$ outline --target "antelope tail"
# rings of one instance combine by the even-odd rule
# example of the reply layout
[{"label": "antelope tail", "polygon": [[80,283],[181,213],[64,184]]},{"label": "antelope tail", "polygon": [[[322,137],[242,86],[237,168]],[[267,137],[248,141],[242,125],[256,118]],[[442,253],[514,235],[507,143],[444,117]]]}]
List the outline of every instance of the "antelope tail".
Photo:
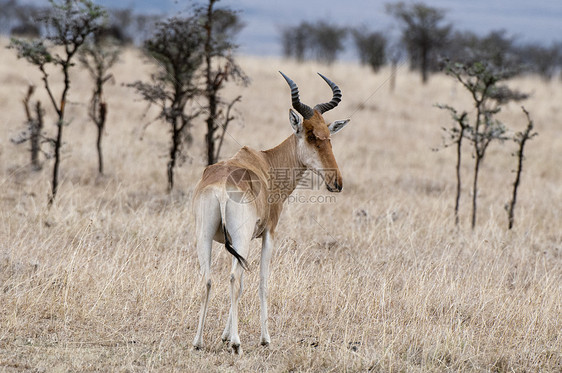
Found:
[{"label": "antelope tail", "polygon": [[226,227],[226,204],[228,200],[228,196],[224,193],[220,197],[217,196],[220,204],[221,222],[224,236],[225,246],[226,250],[232,255],[233,255],[244,270],[248,270],[248,264],[245,258],[240,255],[233,246],[231,241],[230,241],[228,233]]}]

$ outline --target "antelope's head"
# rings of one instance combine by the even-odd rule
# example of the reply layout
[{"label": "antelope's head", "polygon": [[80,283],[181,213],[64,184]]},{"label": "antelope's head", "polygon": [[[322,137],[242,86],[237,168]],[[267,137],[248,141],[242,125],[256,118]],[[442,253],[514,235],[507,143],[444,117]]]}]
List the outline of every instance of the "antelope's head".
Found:
[{"label": "antelope's head", "polygon": [[[299,93],[297,85],[288,77],[284,73],[280,72],[290,86],[292,102],[293,107],[296,111],[290,109],[289,114],[290,123],[293,129],[297,139],[297,154],[300,161],[307,168],[318,174],[323,178],[327,188],[331,192],[340,192],[343,187],[342,177],[340,172],[332,149],[331,140],[331,135],[336,133],[342,129],[350,120],[339,120],[329,124],[324,119],[322,114],[332,109],[338,105],[342,96],[341,91],[337,85],[321,74],[318,73],[326,82],[332,90],[333,94],[331,101],[319,104],[312,108],[302,103],[299,98]],[[296,113],[302,114],[302,118]]]}]

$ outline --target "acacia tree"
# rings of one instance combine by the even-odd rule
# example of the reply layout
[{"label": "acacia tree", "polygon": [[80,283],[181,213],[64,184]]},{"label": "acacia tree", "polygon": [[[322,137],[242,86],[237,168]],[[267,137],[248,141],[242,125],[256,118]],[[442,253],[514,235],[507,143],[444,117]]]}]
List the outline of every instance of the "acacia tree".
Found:
[{"label": "acacia tree", "polygon": [[352,35],[359,57],[361,63],[370,66],[375,73],[386,63],[386,54],[387,40],[381,32],[370,32],[363,28],[352,30]]},{"label": "acacia tree", "polygon": [[313,39],[312,48],[315,52],[317,60],[329,64],[331,64],[336,61],[338,54],[344,49],[345,45],[344,41],[347,36],[347,29],[324,21],[319,21],[314,25],[313,34]]},{"label": "acacia tree", "polygon": [[[468,120],[466,110],[459,114],[456,109],[448,105],[439,105],[438,103],[437,107],[449,111],[454,123],[454,126],[450,128],[443,128],[444,131],[448,132],[448,140],[452,141],[456,148],[456,190],[454,211],[455,221],[455,225],[459,225],[459,211],[461,191],[461,184],[462,186],[461,177],[462,153],[463,140],[467,130],[470,126],[467,120]],[[446,143],[444,147],[448,147],[450,144]]]},{"label": "acacia tree", "polygon": [[561,70],[562,64],[562,42],[551,43],[551,46],[544,46],[533,44],[526,45],[519,47],[518,52],[521,58],[531,72],[537,73],[546,81],[550,81],[555,74]]},{"label": "acacia tree", "polygon": [[[39,69],[42,75],[43,84],[52,105],[57,115],[56,125],[57,132],[55,137],[49,139],[54,151],[54,161],[51,194],[49,198],[49,206],[53,203],[56,196],[59,182],[58,177],[61,157],[60,152],[63,142],[63,129],[66,124],[65,119],[65,110],[70,88],[70,69],[74,64],[74,59],[79,50],[90,36],[98,29],[105,14],[103,8],[95,4],[90,0],[66,0],[62,2],[50,0],[51,10],[37,19],[47,30],[47,38],[31,41],[20,39],[12,39],[9,47],[17,50],[18,58],[24,58]],[[58,99],[51,88],[51,80],[46,67],[51,64],[58,68],[62,74],[63,82],[63,88]]]},{"label": "acacia tree", "polygon": [[436,8],[430,7],[422,3],[405,4],[404,2],[399,2],[394,4],[387,4],[386,11],[397,19],[402,26],[402,41],[410,57],[411,67],[420,69],[423,83],[427,82],[432,60],[436,59],[435,55],[437,50],[444,45],[451,31],[452,26],[448,24],[443,25],[445,14],[443,10]]},{"label": "acacia tree", "polygon": [[18,145],[29,141],[30,145],[31,165],[33,170],[37,171],[41,170],[42,166],[39,160],[39,155],[41,151],[41,143],[43,139],[43,133],[42,133],[44,121],[43,122],[44,111],[42,108],[41,101],[37,100],[33,109],[31,106],[31,99],[35,91],[35,85],[29,85],[27,93],[25,97],[22,101],[26,115],[26,129],[21,132],[17,137],[11,139],[12,142]]},{"label": "acacia tree", "polygon": [[517,192],[520,184],[523,167],[524,153],[524,149],[527,141],[538,135],[535,131],[533,133],[534,123],[530,116],[529,112],[523,107],[522,108],[527,120],[527,125],[525,130],[516,133],[513,139],[518,145],[518,151],[514,154],[518,160],[517,165],[516,176],[513,185],[511,202],[506,207],[508,215],[508,229],[512,230],[514,223],[514,211],[517,199]]},{"label": "acacia tree", "polygon": [[303,61],[307,58],[312,58],[327,64],[331,64],[336,61],[338,54],[344,50],[345,46],[345,39],[348,34],[348,29],[325,21],[319,21],[315,23],[311,23],[304,21],[295,26],[290,26],[281,28],[281,41],[285,57],[293,57],[298,61]]},{"label": "acacia tree", "polygon": [[314,26],[305,21],[304,21],[296,27],[293,26],[281,28],[281,40],[283,51],[283,55],[288,58],[292,57],[300,62],[304,61],[308,50],[311,48],[313,43],[312,32]]},{"label": "acacia tree", "polygon": [[[196,11],[202,21],[204,30],[204,64],[205,88],[203,93],[207,101],[206,109],[207,113],[207,132],[205,136],[207,151],[207,164],[211,165],[217,162],[220,154],[221,146],[228,124],[233,118],[230,114],[233,105],[240,100],[242,96],[238,96],[229,103],[224,102],[220,96],[220,91],[224,88],[227,81],[232,78],[244,84],[248,84],[248,78],[234,60],[232,53],[237,47],[233,42],[233,36],[241,29],[241,25],[235,12],[224,9],[214,9],[215,3],[219,0],[209,0],[208,5]],[[222,127],[222,134],[217,133]]]},{"label": "acacia tree", "polygon": [[186,109],[187,104],[201,91],[197,88],[197,81],[198,71],[202,66],[204,55],[204,36],[198,18],[194,17],[180,18],[174,17],[165,21],[157,23],[155,35],[144,43],[144,51],[157,62],[157,72],[151,76],[151,82],[137,81],[129,85],[134,88],[150,105],[154,104],[160,107],[160,112],[158,118],[163,119],[170,127],[171,140],[170,138],[169,160],[167,165],[168,191],[172,191],[174,184],[174,170],[181,154],[182,148],[190,138],[190,131],[192,120],[200,114],[200,110],[188,113]]},{"label": "acacia tree", "polygon": [[488,148],[493,141],[503,141],[509,139],[506,127],[497,117],[503,105],[513,101],[519,101],[528,97],[527,95],[509,88],[498,83],[514,76],[518,71],[498,68],[490,64],[481,62],[476,62],[468,65],[460,63],[449,63],[446,68],[446,73],[456,79],[469,93],[474,103],[475,111],[473,120],[471,122],[466,111],[459,115],[456,109],[447,105],[438,105],[438,107],[449,111],[455,123],[456,128],[448,130],[451,139],[457,146],[457,191],[455,209],[455,221],[458,225],[458,204],[461,188],[460,179],[461,149],[464,138],[472,144],[474,165],[472,188],[472,211],[471,226],[474,230],[476,223],[478,187],[480,169]]},{"label": "acacia tree", "polygon": [[508,35],[504,29],[499,31],[492,31],[485,35],[480,36],[470,31],[455,31],[449,38],[445,52],[449,56],[457,62],[466,64],[470,64],[481,61],[487,61],[493,65],[508,68],[518,69],[521,64],[520,58],[517,55],[517,49],[515,46],[515,38]]},{"label": "acacia tree", "polygon": [[102,140],[105,127],[108,109],[103,93],[104,85],[114,76],[108,71],[118,60],[120,50],[114,39],[102,36],[98,33],[93,41],[88,42],[81,51],[79,57],[82,64],[89,72],[91,77],[94,82],[94,88],[90,102],[90,108],[89,115],[96,126],[97,130],[97,134],[96,147],[98,155],[98,171],[101,176],[104,172],[104,168],[102,148]]}]

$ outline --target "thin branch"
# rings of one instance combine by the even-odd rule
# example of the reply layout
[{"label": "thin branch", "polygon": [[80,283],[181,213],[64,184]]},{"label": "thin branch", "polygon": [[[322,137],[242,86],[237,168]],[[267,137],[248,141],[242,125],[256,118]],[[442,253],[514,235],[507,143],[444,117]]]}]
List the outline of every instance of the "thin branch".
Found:
[{"label": "thin branch", "polygon": [[59,108],[59,107],[50,88],[48,80],[48,75],[46,71],[45,72],[44,64],[38,65],[40,70],[43,74],[43,76],[42,80],[44,81],[44,85],[53,106],[58,116],[60,117],[62,113],[62,108]]},{"label": "thin branch", "polygon": [[240,95],[237,97],[228,105],[226,113],[225,122],[223,126],[222,125],[223,130],[221,134],[219,143],[218,144],[215,156],[215,160],[218,160],[224,139],[226,132],[227,127],[230,122],[230,121],[234,119],[234,117],[230,115],[231,110],[235,103],[239,101],[241,101],[242,96]]}]

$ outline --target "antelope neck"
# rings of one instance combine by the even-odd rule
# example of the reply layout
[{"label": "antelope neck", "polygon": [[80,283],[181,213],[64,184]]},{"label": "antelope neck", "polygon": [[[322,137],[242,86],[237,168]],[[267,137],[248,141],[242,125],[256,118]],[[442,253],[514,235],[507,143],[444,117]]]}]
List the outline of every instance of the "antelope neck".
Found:
[{"label": "antelope neck", "polygon": [[263,151],[266,159],[270,167],[270,186],[270,193],[277,193],[285,199],[291,194],[302,179],[306,169],[305,165],[298,160],[297,149],[297,139],[294,133],[285,140],[274,148]]}]

